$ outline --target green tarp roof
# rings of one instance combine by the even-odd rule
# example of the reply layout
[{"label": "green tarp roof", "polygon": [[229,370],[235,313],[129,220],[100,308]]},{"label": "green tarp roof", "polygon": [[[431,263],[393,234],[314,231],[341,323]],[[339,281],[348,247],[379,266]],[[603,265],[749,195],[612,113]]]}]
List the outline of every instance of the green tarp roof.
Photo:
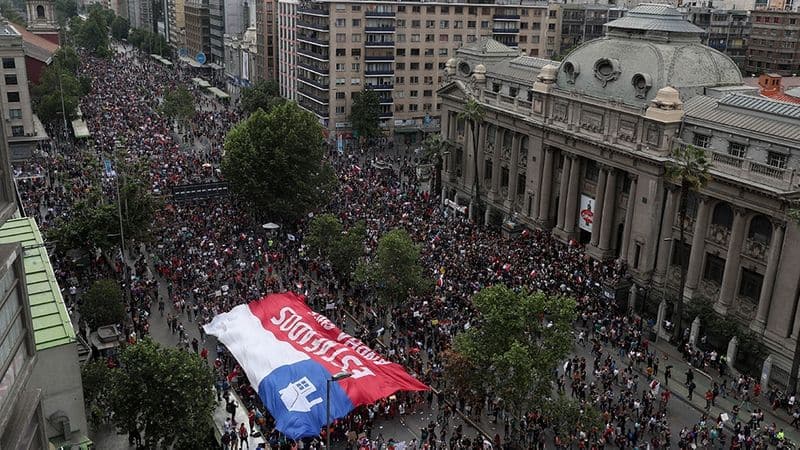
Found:
[{"label": "green tarp roof", "polygon": [[30,303],[36,349],[38,351],[71,343],[76,340],[75,333],[67,311],[46,250],[42,236],[33,218],[21,218],[7,221],[0,229],[0,243],[20,243],[23,247],[23,258],[27,289]]}]

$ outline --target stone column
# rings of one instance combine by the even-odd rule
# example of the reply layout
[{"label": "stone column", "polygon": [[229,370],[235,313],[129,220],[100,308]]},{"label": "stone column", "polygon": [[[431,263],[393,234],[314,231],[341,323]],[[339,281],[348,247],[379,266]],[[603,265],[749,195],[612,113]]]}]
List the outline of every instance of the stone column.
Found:
[{"label": "stone column", "polygon": [[661,229],[659,237],[657,258],[656,262],[655,275],[659,280],[665,280],[671,254],[674,221],[679,201],[679,192],[677,187],[671,185],[666,188],[666,203],[663,214],[661,224]]},{"label": "stone column", "polygon": [[476,164],[477,172],[476,176],[479,182],[482,187],[482,189],[486,190],[486,186],[483,186],[484,181],[485,153],[485,144],[487,129],[487,124],[484,122],[482,122],[479,127],[478,144],[475,154],[477,161],[477,166]]},{"label": "stone column", "polygon": [[703,196],[699,196],[698,209],[693,234],[691,250],[686,278],[686,292],[683,295],[691,298],[694,290],[698,286],[701,270],[701,265],[704,258],[705,248],[705,241],[708,225],[710,210],[708,197]]},{"label": "stone column", "polygon": [[509,208],[516,202],[517,188],[517,179],[519,171],[518,163],[521,144],[521,135],[515,132],[512,139],[512,148],[511,159],[509,163],[509,181],[507,201],[509,202]]},{"label": "stone column", "polygon": [[611,168],[608,171],[608,176],[604,198],[603,217],[601,225],[601,232],[599,248],[603,250],[608,250],[612,247],[611,240],[613,229],[615,225],[615,215],[617,206],[616,185],[620,172],[615,169]]},{"label": "stone column", "polygon": [[545,154],[544,167],[539,195],[539,211],[538,220],[540,224],[545,225],[547,224],[549,220],[552,185],[552,179],[554,152],[552,148],[549,147],[545,149]]},{"label": "stone column", "polygon": [[737,288],[740,269],[741,251],[744,237],[745,225],[745,216],[746,212],[743,208],[734,207],[734,217],[729,242],[720,294],[714,308],[720,314],[726,314],[727,310],[731,305]]},{"label": "stone column", "polygon": [[579,184],[580,180],[581,158],[576,155],[571,155],[571,162],[569,178],[569,187],[567,192],[566,207],[564,223],[564,230],[568,233],[574,233],[576,228],[578,207],[577,203],[580,193],[580,188]]},{"label": "stone column", "polygon": [[634,175],[630,175],[631,179],[628,195],[623,233],[620,255],[620,259],[623,261],[628,261],[628,254],[630,246],[632,221],[633,221],[633,215],[636,202],[637,177]]},{"label": "stone column", "polygon": [[570,175],[572,158],[566,153],[562,151],[563,159],[563,163],[559,188],[559,198],[556,221],[556,229],[564,230],[566,204],[566,200],[568,193],[569,179]]},{"label": "stone column", "polygon": [[501,171],[500,156],[500,151],[502,144],[503,134],[505,130],[497,125],[496,130],[495,140],[492,159],[493,167],[491,192],[496,195],[500,192],[500,175]]},{"label": "stone column", "polygon": [[443,132],[446,140],[452,140],[451,129],[451,125],[450,112],[445,110],[441,117],[441,124],[440,128]]},{"label": "stone column", "polygon": [[590,244],[595,247],[597,247],[600,240],[601,229],[606,188],[607,172],[605,168],[600,167],[598,179],[596,186],[595,200],[593,220]]},{"label": "stone column", "polygon": [[770,243],[770,249],[764,278],[758,304],[756,319],[751,325],[751,329],[759,333],[764,332],[772,298],[773,290],[777,273],[778,264],[783,244],[786,224],[783,222],[773,222],[773,231]]}]

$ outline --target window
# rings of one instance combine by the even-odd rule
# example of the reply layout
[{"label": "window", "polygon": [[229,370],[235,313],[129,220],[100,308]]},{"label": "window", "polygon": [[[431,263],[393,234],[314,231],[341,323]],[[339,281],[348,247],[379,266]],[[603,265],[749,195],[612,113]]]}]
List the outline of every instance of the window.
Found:
[{"label": "window", "polygon": [[335,66],[335,70],[338,72],[342,72],[345,71],[345,64],[341,63],[337,63]]},{"label": "window", "polygon": [[336,106],[335,109],[335,113],[340,115],[345,113],[345,107],[343,106]]},{"label": "window", "polygon": [[404,77],[400,76],[395,78],[395,83],[398,84],[404,84]]},{"label": "window", "polygon": [[336,81],[336,85],[339,86],[346,84],[346,79],[344,78],[337,78]]},{"label": "window", "polygon": [[773,167],[784,169],[786,168],[788,159],[788,155],[772,151],[768,151],[767,164]]},{"label": "window", "polygon": [[406,7],[404,6],[398,6],[397,8],[397,12],[404,12],[406,11]]},{"label": "window", "polygon": [[359,85],[361,80],[360,78],[352,78],[351,81],[351,85]]},{"label": "window", "polygon": [[361,41],[361,34],[359,33],[355,33],[351,35],[351,42],[356,43],[362,42]]},{"label": "window", "polygon": [[492,86],[492,91],[495,93],[499,93],[501,89],[501,85],[498,83],[493,83]]},{"label": "window", "polygon": [[357,48],[353,49],[351,49],[351,56],[361,56],[361,49]]},{"label": "window", "polygon": [[23,136],[24,134],[24,127],[22,126],[12,126],[11,128],[12,132],[12,136],[17,137]]},{"label": "window", "polygon": [[448,29],[449,27],[449,21],[447,20],[440,20],[439,27],[441,29]]},{"label": "window", "polygon": [[410,79],[410,83],[413,84],[418,84],[419,82],[419,77],[417,76],[411,76]]},{"label": "window", "polygon": [[346,49],[340,48],[342,49],[336,49],[336,51],[335,53],[337,57],[342,57],[346,56]]},{"label": "window", "polygon": [[464,28],[464,22],[461,20],[456,20],[455,22],[454,20],[454,24],[453,28],[456,29],[460,29]]},{"label": "window", "polygon": [[703,278],[707,280],[721,284],[724,272],[725,262],[724,258],[711,254],[706,254],[706,263]]},{"label": "window", "polygon": [[354,71],[360,71],[360,63],[352,63],[351,70]]},{"label": "window", "polygon": [[738,158],[745,158],[747,151],[747,145],[735,142],[729,142],[728,153],[731,156]]},{"label": "window", "polygon": [[406,41],[406,36],[407,35],[398,33],[396,36],[396,38],[398,43],[405,43]]},{"label": "window", "polygon": [[448,49],[446,48],[441,48],[439,51],[439,56],[447,56],[448,54]]},{"label": "window", "polygon": [[489,27],[489,21],[481,21],[481,28],[484,29],[488,29]]},{"label": "window", "polygon": [[342,18],[335,20],[335,25],[337,28],[341,28],[346,27],[346,19]]},{"label": "window", "polygon": [[16,74],[6,74],[5,77],[5,84],[8,85],[17,85],[18,83]]},{"label": "window", "polygon": [[509,94],[511,97],[515,97],[518,95],[519,89],[515,87],[510,87],[509,90]]},{"label": "window", "polygon": [[396,63],[396,70],[405,70],[405,63],[401,62],[397,62],[399,63]]},{"label": "window", "polygon": [[419,70],[419,63],[417,62],[414,62],[410,63],[410,70]]},{"label": "window", "polygon": [[426,97],[432,97],[432,90],[424,90],[423,92],[423,96]]},{"label": "window", "polygon": [[21,109],[15,109],[17,108],[13,109],[10,109],[9,111],[10,119],[21,119],[22,117],[22,113]]},{"label": "window", "polygon": [[439,41],[442,42],[448,42],[449,40],[449,36],[446,34],[440,34],[439,37]]},{"label": "window", "polygon": [[425,42],[435,42],[435,35],[433,34],[426,34],[425,37]]},{"label": "window", "polygon": [[433,77],[431,76],[424,76],[423,81],[424,83],[429,85],[433,84]]},{"label": "window", "polygon": [[[688,267],[689,260],[691,251],[691,244],[687,243],[683,243],[683,248],[682,255],[679,255],[680,251],[680,244],[677,240],[669,242],[674,242],[673,250],[672,265],[680,266],[684,267]],[[680,258],[684,261],[681,263]]]},{"label": "window", "polygon": [[426,48],[424,54],[426,56],[433,56],[434,54],[434,49],[432,48]]},{"label": "window", "polygon": [[336,92],[336,99],[345,99],[346,97],[344,92]]},{"label": "window", "polygon": [[420,6],[412,6],[412,12],[417,13],[421,12],[421,10]]},{"label": "window", "polygon": [[426,28],[430,29],[435,28],[435,20],[426,20]]},{"label": "window", "polygon": [[11,103],[20,101],[20,97],[19,92],[7,92],[7,101]]},{"label": "window", "polygon": [[361,19],[352,19],[352,26],[355,27],[360,27],[360,25]]},{"label": "window", "polygon": [[440,13],[443,14],[449,14],[449,7],[447,6],[443,6],[441,7],[440,8]]},{"label": "window", "polygon": [[729,229],[732,227],[733,219],[733,211],[730,205],[724,202],[719,202],[715,207],[712,214],[712,224],[713,224]]},{"label": "window", "polygon": [[468,21],[468,23],[467,27],[472,29],[476,28],[476,21]]},{"label": "window", "polygon": [[395,111],[398,112],[403,112],[404,110],[404,105],[400,104],[396,104],[395,107]]},{"label": "window", "polygon": [[421,21],[419,20],[412,20],[412,24],[411,27],[414,28],[420,28]]},{"label": "window", "polygon": [[405,56],[406,54],[406,49],[402,48],[398,48],[396,51],[396,55],[399,56]]},{"label": "window", "polygon": [[418,48],[412,48],[410,54],[412,56],[419,56],[420,54],[420,49]]},{"label": "window", "polygon": [[456,6],[454,9],[454,14],[463,14],[463,7],[461,6]]},{"label": "window", "polygon": [[359,11],[361,10],[361,6],[359,5],[353,5],[351,9],[354,12]]},{"label": "window", "polygon": [[395,21],[396,27],[397,28],[405,28],[405,20],[403,19],[399,19]]},{"label": "window", "polygon": [[409,110],[410,112],[414,112],[418,111],[418,104],[410,104],[409,106]]},{"label": "window", "polygon": [[756,215],[751,221],[748,232],[748,239],[760,243],[764,245],[768,245],[772,236],[772,224],[766,216],[762,215]]},{"label": "window", "polygon": [[418,91],[416,90],[411,90],[409,96],[411,98],[417,98],[418,96]]},{"label": "window", "polygon": [[763,276],[757,272],[747,269],[742,269],[740,286],[739,291],[739,295],[758,302],[760,295],[761,287],[763,280]]},{"label": "window", "polygon": [[336,42],[339,43],[345,43],[346,41],[346,34],[344,33],[337,33],[336,36]]},{"label": "window", "polygon": [[409,42],[420,42],[420,35],[418,34],[412,34],[411,37],[411,41]]},{"label": "window", "polygon": [[551,23],[549,24],[548,25],[548,31],[555,31],[555,24]]},{"label": "window", "polygon": [[585,180],[593,182],[597,182],[599,174],[599,168],[593,160],[588,160],[585,171]]},{"label": "window", "polygon": [[435,14],[436,12],[436,7],[434,6],[428,6],[426,9],[426,13],[431,14]]},{"label": "window", "polygon": [[693,137],[693,145],[697,147],[704,148],[708,148],[710,144],[710,136],[702,134],[695,133]]}]

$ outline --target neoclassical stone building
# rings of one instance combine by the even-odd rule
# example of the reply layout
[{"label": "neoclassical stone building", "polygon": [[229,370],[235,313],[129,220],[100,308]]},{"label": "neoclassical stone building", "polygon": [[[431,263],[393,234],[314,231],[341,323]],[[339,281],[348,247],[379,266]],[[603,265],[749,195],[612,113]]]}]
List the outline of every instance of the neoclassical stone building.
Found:
[{"label": "neoclassical stone building", "polygon": [[[487,222],[498,216],[529,226],[547,229],[560,239],[580,241],[594,258],[617,258],[626,262],[636,285],[659,288],[678,286],[678,192],[664,174],[673,147],[689,144],[704,148],[712,164],[713,181],[689,200],[689,223],[684,244],[689,269],[684,297],[707,299],[718,313],[735,318],[762,336],[775,361],[774,378],[784,378],[791,364],[800,325],[797,288],[800,281],[800,228],[786,214],[800,195],[795,169],[800,163],[800,107],[759,97],[756,90],[743,85],[738,68],[727,56],[701,44],[702,30],[683,20],[679,12],[668,5],[642,4],[606,26],[606,36],[580,45],[560,63],[525,56],[488,38],[461,50],[446,65],[447,78],[438,93],[442,99],[442,133],[454,145],[442,167],[443,200],[457,210],[473,211],[476,175]],[[479,128],[476,149],[470,125],[457,117],[470,97],[481,103],[486,114]]]}]

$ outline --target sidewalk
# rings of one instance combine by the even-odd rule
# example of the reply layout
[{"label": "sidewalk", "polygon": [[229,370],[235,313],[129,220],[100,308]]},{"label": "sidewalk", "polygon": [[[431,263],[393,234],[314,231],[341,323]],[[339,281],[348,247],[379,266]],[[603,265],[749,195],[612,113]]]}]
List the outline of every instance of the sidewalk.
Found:
[{"label": "sidewalk", "polygon": [[[685,385],[685,374],[689,369],[689,364],[684,360],[682,355],[674,346],[664,341],[660,341],[656,344],[650,344],[657,352],[660,358],[658,380],[661,384],[662,389],[669,389],[674,397],[686,403],[699,412],[706,412],[705,392],[713,387],[714,382],[720,382],[719,373],[714,369],[708,372],[693,368],[695,373],[694,380],[696,387],[694,391],[692,401],[688,400],[688,390]],[[750,419],[750,413],[756,408],[761,408],[764,414],[762,426],[774,423],[778,429],[783,428],[787,437],[793,442],[800,442],[800,432],[790,425],[792,418],[786,411],[781,409],[774,412],[763,394],[751,400],[752,405],[749,410],[741,406],[741,400],[737,400],[730,395],[726,397],[718,396],[708,412],[708,417],[714,420],[722,413],[727,413],[730,419],[725,425],[730,431],[735,424],[731,412],[735,404],[739,404],[740,408],[738,420],[746,424]],[[672,365],[672,378],[668,386],[664,386],[663,372],[667,365]],[[639,371],[644,374],[644,370],[640,368]],[[668,359],[664,361],[664,354]]]}]

